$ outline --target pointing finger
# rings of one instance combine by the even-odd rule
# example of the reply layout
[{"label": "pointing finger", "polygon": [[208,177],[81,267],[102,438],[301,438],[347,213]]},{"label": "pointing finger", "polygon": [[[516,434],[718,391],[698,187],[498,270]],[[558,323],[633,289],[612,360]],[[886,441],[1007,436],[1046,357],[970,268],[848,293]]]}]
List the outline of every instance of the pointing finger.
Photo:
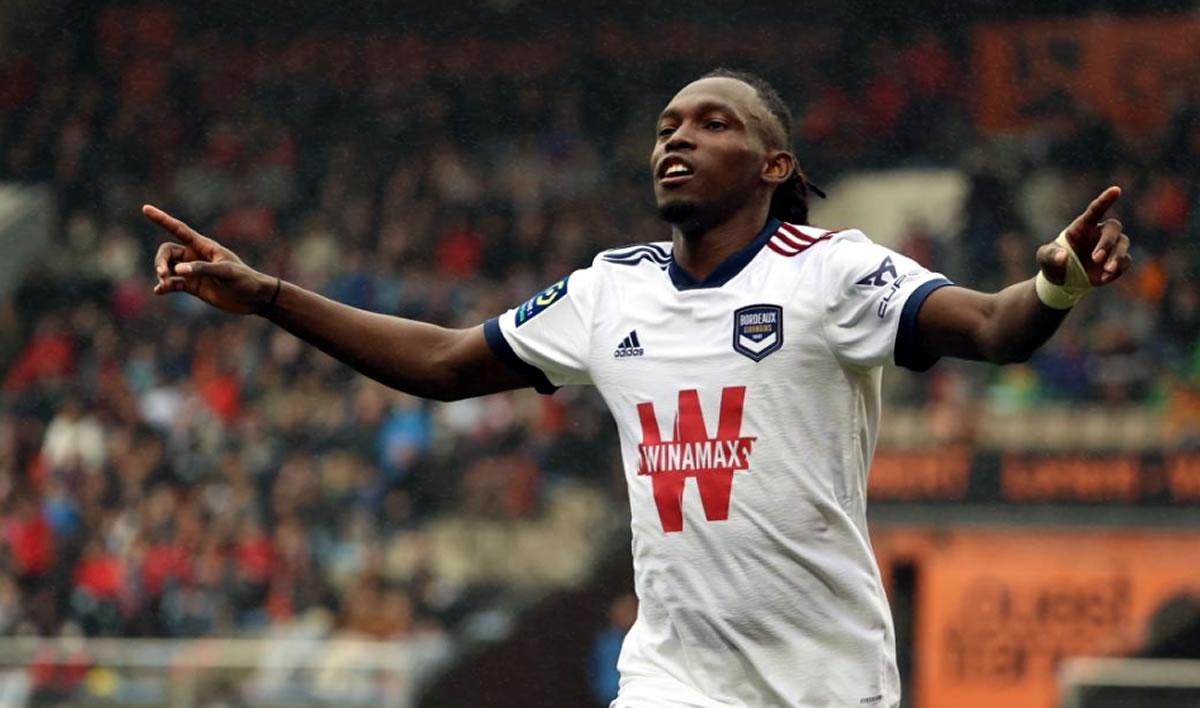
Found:
[{"label": "pointing finger", "polygon": [[1108,210],[1121,196],[1121,188],[1116,186],[1110,186],[1094,199],[1084,212],[1072,223],[1071,228],[1078,228],[1085,227],[1099,223],[1105,216]]},{"label": "pointing finger", "polygon": [[179,241],[185,245],[190,246],[205,255],[214,250],[214,242],[200,234],[180,220],[151,205],[143,205],[142,211],[145,216],[159,226],[169,232]]}]

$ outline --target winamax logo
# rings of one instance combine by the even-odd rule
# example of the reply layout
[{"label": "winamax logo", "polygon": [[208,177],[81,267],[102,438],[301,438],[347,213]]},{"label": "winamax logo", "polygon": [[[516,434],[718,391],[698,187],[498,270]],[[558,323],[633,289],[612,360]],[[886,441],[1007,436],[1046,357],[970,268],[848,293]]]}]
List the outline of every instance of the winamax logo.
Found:
[{"label": "winamax logo", "polygon": [[701,407],[698,391],[693,389],[680,391],[674,429],[674,440],[663,441],[653,402],[644,402],[637,405],[644,441],[638,446],[639,460],[638,474],[651,477],[654,496],[664,533],[683,531],[682,496],[687,478],[696,478],[706,521],[722,521],[728,518],[734,472],[748,470],[754,437],[741,435],[745,390],[743,386],[723,388],[717,433],[710,438]]}]

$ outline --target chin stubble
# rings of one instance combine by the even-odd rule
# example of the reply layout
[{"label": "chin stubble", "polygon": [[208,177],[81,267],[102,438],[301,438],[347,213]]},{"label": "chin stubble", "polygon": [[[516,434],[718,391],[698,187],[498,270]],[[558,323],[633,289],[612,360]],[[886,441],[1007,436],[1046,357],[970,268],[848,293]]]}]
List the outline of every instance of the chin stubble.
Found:
[{"label": "chin stubble", "polygon": [[698,209],[697,205],[689,201],[680,200],[665,203],[658,206],[658,213],[660,218],[666,222],[675,225],[683,223],[692,219],[697,213]]}]

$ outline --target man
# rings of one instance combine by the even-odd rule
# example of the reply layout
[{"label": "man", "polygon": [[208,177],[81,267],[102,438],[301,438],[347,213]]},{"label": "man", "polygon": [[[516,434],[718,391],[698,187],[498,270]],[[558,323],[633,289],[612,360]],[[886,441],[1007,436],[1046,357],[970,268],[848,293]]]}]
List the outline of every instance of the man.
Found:
[{"label": "man", "polygon": [[144,213],[180,241],[159,248],[156,293],[187,291],[230,313],[258,313],[371,377],[415,395],[447,400],[530,386],[544,393],[566,384],[593,384],[601,392],[618,422],[631,506],[638,617],[622,648],[619,708],[738,706],[895,706],[899,700],[892,622],[867,535],[864,494],[879,421],[881,365],[889,361],[923,371],[942,355],[1003,363],[1024,360],[1054,332],[1074,302],[1090,288],[1113,281],[1130,266],[1129,241],[1117,221],[1103,217],[1121,191],[1109,187],[1053,242],[1038,249],[1039,276],[991,295],[961,288],[853,230],[830,232],[807,226],[807,184],[790,151],[790,116],[775,91],[754,76],[721,70],[687,85],[660,115],[651,164],[659,213],[672,227],[672,241],[610,250],[513,310],[472,329],[454,330],[353,309],[251,269],[228,250],[151,206]]}]

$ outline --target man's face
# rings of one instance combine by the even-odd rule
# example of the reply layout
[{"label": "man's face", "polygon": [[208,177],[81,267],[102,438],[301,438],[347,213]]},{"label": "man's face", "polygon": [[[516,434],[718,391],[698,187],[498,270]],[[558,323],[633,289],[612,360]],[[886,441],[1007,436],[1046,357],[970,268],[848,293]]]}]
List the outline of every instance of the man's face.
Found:
[{"label": "man's face", "polygon": [[728,78],[705,78],[689,84],[674,97],[659,117],[651,165],[658,211],[664,220],[674,224],[709,225],[719,223],[744,205],[763,182],[763,170],[768,158],[768,149],[763,140],[764,121],[772,120],[753,87],[739,80]]}]

